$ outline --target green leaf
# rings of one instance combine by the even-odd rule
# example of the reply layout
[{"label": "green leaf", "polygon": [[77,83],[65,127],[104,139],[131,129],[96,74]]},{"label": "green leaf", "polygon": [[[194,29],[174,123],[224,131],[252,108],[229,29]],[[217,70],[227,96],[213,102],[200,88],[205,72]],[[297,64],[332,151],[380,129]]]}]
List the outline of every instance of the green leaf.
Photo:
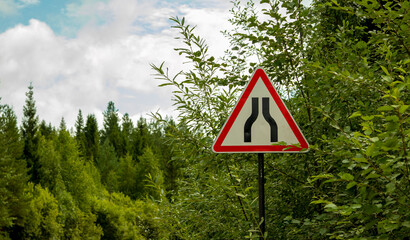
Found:
[{"label": "green leaf", "polygon": [[346,190],[351,188],[355,186],[356,184],[357,186],[357,183],[353,181],[351,182],[349,182],[346,187]]},{"label": "green leaf", "polygon": [[377,146],[376,143],[372,143],[366,150],[365,154],[367,155],[365,156],[372,157],[374,156],[377,155],[379,148],[375,146]]},{"label": "green leaf", "polygon": [[325,204],[332,203],[328,201],[323,199],[317,199],[319,200],[312,201],[311,204],[318,204],[327,203]]},{"label": "green leaf", "polygon": [[386,185],[386,193],[390,193],[394,191],[396,187],[395,184],[395,182],[391,182],[387,184]]},{"label": "green leaf", "polygon": [[361,116],[362,119],[366,121],[370,121],[370,120],[374,119],[374,116],[372,115],[370,116]]},{"label": "green leaf", "polygon": [[246,196],[240,193],[236,193],[236,195],[242,198],[245,198]]},{"label": "green leaf", "polygon": [[362,205],[360,204],[352,204],[350,207],[354,209],[358,209],[362,207]]},{"label": "green leaf", "polygon": [[396,69],[406,74],[407,73],[404,69],[399,67],[399,68]]},{"label": "green leaf", "polygon": [[371,173],[370,174],[366,176],[366,179],[376,178],[380,177],[380,175],[376,173],[373,172]]},{"label": "green leaf", "polygon": [[380,107],[376,110],[381,111],[391,111],[395,109],[391,106],[386,106],[388,105]]},{"label": "green leaf", "polygon": [[404,221],[402,224],[402,226],[404,226],[408,228],[410,228],[410,221]]},{"label": "green leaf", "polygon": [[402,114],[407,110],[410,105],[402,105],[399,107],[399,111],[401,115]]},{"label": "green leaf", "polygon": [[355,160],[354,161],[362,163],[368,163],[368,160],[366,158],[362,157],[356,157],[351,159]]},{"label": "green leaf", "polygon": [[329,203],[325,205],[325,209],[329,211],[333,211],[338,210],[338,208],[335,204],[330,202],[331,203]]},{"label": "green leaf", "polygon": [[321,174],[319,175],[312,176],[314,182],[315,181],[319,179],[327,179],[335,177],[331,174]]},{"label": "green leaf", "polygon": [[380,66],[386,75],[390,76],[390,74],[387,69],[383,66]]},{"label": "green leaf", "polygon": [[348,118],[353,118],[357,117],[362,116],[361,112],[359,111],[355,112]]},{"label": "green leaf", "polygon": [[298,224],[302,223],[301,222],[301,221],[296,219],[292,219],[291,223]]},{"label": "green leaf", "polygon": [[344,172],[338,174],[341,178],[342,179],[347,181],[351,181],[354,180],[354,176],[348,173],[342,173]]}]

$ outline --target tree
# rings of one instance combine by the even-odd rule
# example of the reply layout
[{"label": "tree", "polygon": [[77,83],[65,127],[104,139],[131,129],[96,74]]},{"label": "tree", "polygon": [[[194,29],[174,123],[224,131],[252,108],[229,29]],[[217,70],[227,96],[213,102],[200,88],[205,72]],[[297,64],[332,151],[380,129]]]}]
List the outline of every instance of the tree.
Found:
[{"label": "tree", "polygon": [[59,130],[62,131],[67,131],[67,128],[66,123],[64,117],[62,117],[60,123]]},{"label": "tree", "polygon": [[118,187],[119,191],[135,200],[138,196],[137,191],[137,179],[138,177],[137,172],[137,168],[135,162],[130,155],[126,155],[125,157],[120,158],[120,160],[118,168]]},{"label": "tree", "polygon": [[85,136],[85,131],[84,120],[83,118],[81,108],[78,113],[75,125],[75,137],[81,156],[86,156],[86,146],[87,142]]},{"label": "tree", "polygon": [[90,114],[87,116],[86,125],[84,129],[85,142],[86,158],[92,161],[96,161],[97,156],[98,156],[99,149],[99,145],[100,139],[99,137],[98,124],[94,114]]},{"label": "tree", "polygon": [[78,112],[78,113],[75,125],[75,135],[78,142],[79,140],[80,138],[81,140],[81,135],[83,134],[84,128],[84,121],[81,109]]},{"label": "tree", "polygon": [[46,120],[42,120],[39,126],[39,133],[43,136],[47,138],[51,138],[55,133],[55,129],[51,126],[51,123],[50,123],[47,125],[45,121]]},{"label": "tree", "polygon": [[137,126],[134,129],[132,133],[131,139],[132,149],[132,155],[134,159],[138,159],[138,157],[142,155],[145,147],[148,145],[148,127],[147,123],[145,119],[141,117],[137,122]]},{"label": "tree", "polygon": [[132,135],[134,128],[132,120],[130,118],[128,113],[125,113],[122,119],[121,134],[122,137],[121,137],[124,144],[124,152],[128,154],[131,154],[132,152]]},{"label": "tree", "polygon": [[10,237],[13,238],[18,237],[21,230],[28,217],[28,197],[23,193],[28,180],[27,170],[25,162],[22,158],[23,149],[23,145],[17,125],[17,118],[12,109],[7,105],[0,105],[0,238],[6,238]]},{"label": "tree", "polygon": [[113,146],[115,149],[117,156],[120,157],[124,155],[124,147],[123,140],[121,137],[119,122],[118,109],[116,109],[114,104],[111,100],[107,105],[107,109],[104,113],[104,120],[101,141],[103,143],[108,140]]},{"label": "tree", "polygon": [[38,182],[38,175],[37,171],[38,167],[37,149],[38,139],[37,134],[39,118],[36,114],[36,110],[35,101],[33,97],[33,86],[31,82],[28,88],[30,90],[26,94],[26,104],[23,108],[23,114],[24,114],[22,122],[22,131],[24,142],[24,148],[23,153],[25,158],[27,162],[27,166],[30,168],[29,173],[31,176],[31,181]]},{"label": "tree", "polygon": [[99,169],[101,177],[101,181],[106,187],[108,191],[113,192],[118,191],[118,177],[117,173],[119,165],[119,161],[114,148],[110,141],[106,140],[101,147],[98,157],[96,160],[96,167]]},{"label": "tree", "polygon": [[163,175],[160,169],[158,159],[153,153],[150,148],[145,148],[143,155],[139,157],[139,161],[136,168],[137,174],[137,180],[136,178],[137,186],[137,192],[140,198],[147,196],[150,196],[156,199],[160,199],[160,193],[150,183],[152,180],[154,184],[158,186],[163,186]]},{"label": "tree", "polygon": [[63,234],[63,226],[59,220],[61,216],[61,211],[60,213],[58,203],[55,198],[47,189],[43,189],[40,185],[34,185],[33,183],[29,183],[26,193],[31,200],[30,205],[30,219],[27,223],[24,230],[22,239],[55,239],[62,238]]}]

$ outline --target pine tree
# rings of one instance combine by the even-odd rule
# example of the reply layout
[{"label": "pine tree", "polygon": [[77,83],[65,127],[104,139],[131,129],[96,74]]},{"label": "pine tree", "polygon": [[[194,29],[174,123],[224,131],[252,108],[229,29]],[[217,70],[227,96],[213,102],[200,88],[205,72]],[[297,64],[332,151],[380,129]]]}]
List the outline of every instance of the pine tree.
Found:
[{"label": "pine tree", "polygon": [[59,127],[60,131],[66,131],[67,129],[66,123],[64,118],[63,116],[60,122],[60,126]]},{"label": "pine tree", "polygon": [[86,125],[84,129],[85,145],[85,150],[86,154],[85,154],[88,159],[95,161],[97,156],[98,156],[99,146],[99,135],[98,124],[95,115],[91,114],[87,116]]},{"label": "pine tree", "polygon": [[84,126],[84,121],[83,117],[82,112],[80,109],[77,116],[77,119],[75,125],[75,137],[80,153],[81,156],[85,156],[86,154],[86,150],[85,145],[86,147],[86,141],[84,131],[85,127]]},{"label": "pine tree", "polygon": [[78,142],[80,140],[83,133],[84,127],[84,121],[81,109],[80,109],[78,113],[75,125],[75,135]]},{"label": "pine tree", "polygon": [[148,127],[145,119],[141,117],[137,122],[137,125],[132,134],[132,155],[134,159],[136,159],[144,153],[144,149],[148,144]]},{"label": "pine tree", "polygon": [[25,161],[21,159],[23,151],[23,145],[21,141],[17,124],[17,118],[11,108],[6,105],[0,105],[0,237],[1,239],[9,237],[13,238],[18,238],[18,234],[27,218],[28,204],[28,200],[24,193],[24,189],[28,179]]},{"label": "pine tree", "polygon": [[30,168],[29,172],[31,176],[31,180],[34,182],[38,182],[38,156],[37,158],[38,139],[37,134],[39,118],[36,114],[36,110],[35,101],[33,97],[33,86],[31,82],[28,88],[30,90],[26,94],[26,104],[23,108],[23,113],[24,115],[22,123],[22,131],[24,142],[24,148],[23,153],[25,158],[27,162],[27,166]]},{"label": "pine tree", "polygon": [[114,102],[110,101],[107,106],[107,108],[105,112],[104,113],[104,121],[103,126],[104,128],[102,132],[101,141],[103,143],[107,140],[112,144],[115,149],[116,153],[118,157],[122,157],[124,154],[124,146],[123,142],[121,138],[119,123],[118,109],[115,108]]},{"label": "pine tree", "polygon": [[131,146],[131,138],[133,130],[134,129],[132,120],[129,117],[128,113],[125,113],[122,119],[121,136],[124,146],[124,154],[131,154],[132,151]]},{"label": "pine tree", "polygon": [[46,120],[42,120],[39,126],[39,133],[43,136],[48,139],[48,138],[52,138],[50,137],[55,133],[55,129],[53,129],[52,125],[51,127],[51,123],[50,123],[47,125],[45,121]]}]

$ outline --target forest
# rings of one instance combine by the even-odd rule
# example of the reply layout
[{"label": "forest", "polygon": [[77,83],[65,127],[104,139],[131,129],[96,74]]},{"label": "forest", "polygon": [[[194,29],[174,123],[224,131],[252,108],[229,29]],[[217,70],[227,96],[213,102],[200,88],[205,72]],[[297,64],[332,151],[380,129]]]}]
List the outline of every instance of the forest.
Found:
[{"label": "forest", "polygon": [[[230,19],[233,29],[223,32],[232,45],[220,59],[209,55],[206,40],[196,34],[188,19],[172,16],[173,29],[179,32],[178,44],[174,49],[188,61],[180,69],[168,69],[167,63],[151,63],[152,71],[160,87],[172,88],[174,105],[178,112],[176,120],[156,113],[133,122],[127,113],[121,115],[114,102],[108,102],[100,129],[95,115],[79,110],[74,129],[68,129],[63,117],[59,126],[53,126],[37,115],[34,83],[28,86],[20,125],[12,106],[0,103],[0,239],[283,239],[409,239],[410,233],[410,131],[409,127],[410,47],[410,2],[406,0],[314,0],[308,7],[299,0],[261,0],[257,3],[233,0]],[[211,146],[233,108],[244,87],[257,67],[263,67],[310,144],[310,152],[265,154],[266,233],[262,236],[258,218],[257,154],[219,154],[212,152]]]}]

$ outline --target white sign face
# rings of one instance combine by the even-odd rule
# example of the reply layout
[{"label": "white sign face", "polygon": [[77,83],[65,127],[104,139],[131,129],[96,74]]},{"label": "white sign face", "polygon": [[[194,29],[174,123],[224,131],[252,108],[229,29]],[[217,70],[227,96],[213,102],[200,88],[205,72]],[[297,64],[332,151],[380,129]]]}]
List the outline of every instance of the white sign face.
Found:
[{"label": "white sign face", "polygon": [[296,123],[266,75],[262,69],[257,69],[242,94],[238,102],[218,136],[213,146],[213,152],[288,152],[306,152],[309,146],[307,142]]}]

